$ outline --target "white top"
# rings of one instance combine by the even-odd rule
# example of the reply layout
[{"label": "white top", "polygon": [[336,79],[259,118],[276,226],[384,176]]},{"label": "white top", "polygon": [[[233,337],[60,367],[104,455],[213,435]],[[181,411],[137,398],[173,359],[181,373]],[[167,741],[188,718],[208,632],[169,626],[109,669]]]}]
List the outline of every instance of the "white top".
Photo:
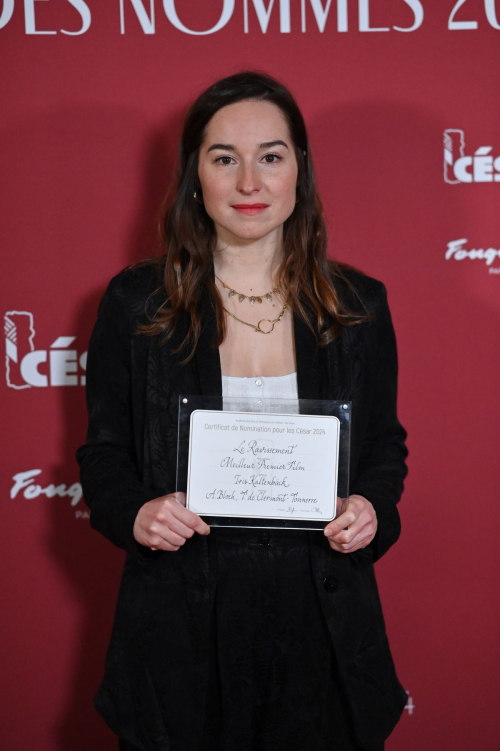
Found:
[{"label": "white top", "polygon": [[273,403],[265,400],[275,399],[298,400],[297,373],[295,372],[283,376],[273,377],[256,376],[251,378],[243,377],[222,376],[223,410],[241,412],[261,412],[298,413],[298,404],[284,404],[280,402]]},{"label": "white top", "polygon": [[297,373],[294,372],[283,376],[271,377],[256,376],[251,378],[243,377],[222,376],[222,393],[223,397],[235,398],[242,397],[259,399],[268,398],[298,399],[297,380]]}]

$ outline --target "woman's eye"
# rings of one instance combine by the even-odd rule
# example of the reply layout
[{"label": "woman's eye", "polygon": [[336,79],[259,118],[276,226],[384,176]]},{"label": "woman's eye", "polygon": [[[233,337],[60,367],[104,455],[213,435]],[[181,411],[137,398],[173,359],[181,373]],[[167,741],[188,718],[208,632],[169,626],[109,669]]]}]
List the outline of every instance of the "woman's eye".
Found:
[{"label": "woman's eye", "polygon": [[265,163],[272,164],[276,163],[282,159],[282,157],[277,154],[268,154],[264,156]]},{"label": "woman's eye", "polygon": [[229,156],[222,156],[218,158],[215,161],[224,165],[228,165],[232,162],[233,158]]}]

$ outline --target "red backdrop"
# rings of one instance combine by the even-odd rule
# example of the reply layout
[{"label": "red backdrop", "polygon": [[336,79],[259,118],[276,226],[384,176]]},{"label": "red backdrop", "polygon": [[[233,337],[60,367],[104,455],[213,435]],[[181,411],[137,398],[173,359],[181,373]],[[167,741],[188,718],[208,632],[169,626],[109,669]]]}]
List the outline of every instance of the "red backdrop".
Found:
[{"label": "red backdrop", "polygon": [[73,453],[85,436],[84,355],[100,297],[109,278],[128,263],[152,252],[158,203],[171,181],[182,115],[193,98],[214,79],[250,66],[268,71],[292,87],[307,120],[329,228],[330,253],[383,280],[388,287],[400,350],[400,414],[409,432],[410,472],[401,507],[404,532],[399,543],[377,566],[390,639],[402,682],[409,692],[409,705],[388,744],[388,750],[444,749],[493,751],[499,747],[498,631],[499,423],[498,383],[500,311],[500,105],[500,0],[391,0],[203,0],[0,0],[2,239],[5,271],[1,277],[7,367],[2,382],[4,436],[1,482],[4,610],[0,633],[4,657],[2,746],[9,750],[66,751],[115,748],[114,739],[91,705],[101,675],[123,556],[89,527]]}]

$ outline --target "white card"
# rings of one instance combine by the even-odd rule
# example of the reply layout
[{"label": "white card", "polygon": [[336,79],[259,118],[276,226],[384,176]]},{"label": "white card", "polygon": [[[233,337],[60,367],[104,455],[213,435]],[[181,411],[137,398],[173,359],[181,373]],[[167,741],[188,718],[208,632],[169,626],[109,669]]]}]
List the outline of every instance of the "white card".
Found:
[{"label": "white card", "polygon": [[200,410],[191,413],[187,494],[187,507],[200,515],[304,520],[331,521],[336,513],[340,421],[337,417]]}]

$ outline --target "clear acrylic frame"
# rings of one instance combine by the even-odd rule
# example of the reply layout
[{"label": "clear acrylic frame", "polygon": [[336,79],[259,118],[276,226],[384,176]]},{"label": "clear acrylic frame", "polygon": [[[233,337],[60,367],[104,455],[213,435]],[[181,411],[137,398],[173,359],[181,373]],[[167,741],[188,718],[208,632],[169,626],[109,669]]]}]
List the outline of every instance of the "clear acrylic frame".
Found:
[{"label": "clear acrylic frame", "polygon": [[[179,401],[178,441],[176,489],[187,494],[187,506],[193,508],[211,526],[247,528],[305,529],[322,530],[328,522],[340,514],[348,498],[349,482],[351,402],[330,400],[230,398],[226,397],[194,395],[180,395]],[[281,513],[261,515],[257,513],[245,514],[236,513],[237,503],[228,502],[230,510],[223,513],[210,513],[200,512],[191,505],[194,486],[203,483],[203,467],[197,468],[191,460],[194,453],[190,427],[199,423],[199,411],[206,412],[207,418],[214,412],[232,413],[224,416],[225,422],[256,423],[260,420],[251,416],[266,416],[267,424],[285,424],[281,418],[290,417],[289,424],[300,424],[300,416],[336,418],[335,423],[337,434],[337,456],[331,457],[337,466],[331,470],[335,475],[335,490],[331,518],[306,518],[308,511],[314,512],[314,505],[310,508],[302,505],[298,511],[302,518],[294,518],[294,505],[275,504],[284,507]],[[320,420],[309,421],[319,426],[326,424]],[[308,477],[314,477],[314,470],[308,473]],[[279,476],[271,470],[269,476]],[[241,426],[240,430],[252,430]],[[324,440],[320,437],[314,440]]]}]

